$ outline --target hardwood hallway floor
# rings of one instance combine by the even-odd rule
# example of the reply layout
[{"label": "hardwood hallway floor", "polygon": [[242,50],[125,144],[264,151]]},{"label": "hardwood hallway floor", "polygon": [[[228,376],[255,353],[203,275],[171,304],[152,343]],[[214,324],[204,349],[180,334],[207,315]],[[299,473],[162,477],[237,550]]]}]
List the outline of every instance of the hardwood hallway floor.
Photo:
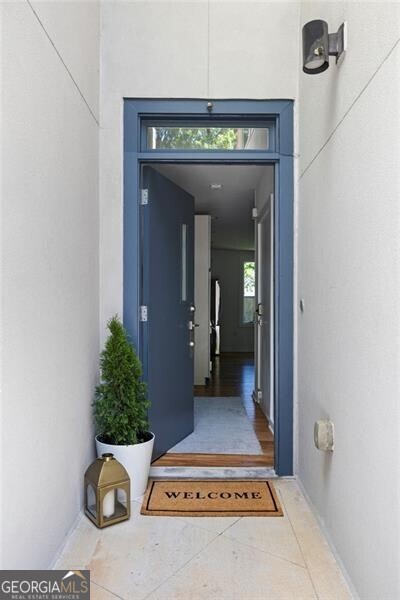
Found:
[{"label": "hardwood hallway floor", "polygon": [[165,466],[236,467],[274,466],[274,440],[265,416],[258,405],[253,402],[252,395],[254,384],[254,359],[252,354],[232,353],[215,357],[213,361],[213,370],[209,385],[195,387],[194,395],[200,397],[241,397],[248,416],[256,434],[263,453],[258,455],[228,454],[211,454],[167,453],[154,462],[152,466]]}]

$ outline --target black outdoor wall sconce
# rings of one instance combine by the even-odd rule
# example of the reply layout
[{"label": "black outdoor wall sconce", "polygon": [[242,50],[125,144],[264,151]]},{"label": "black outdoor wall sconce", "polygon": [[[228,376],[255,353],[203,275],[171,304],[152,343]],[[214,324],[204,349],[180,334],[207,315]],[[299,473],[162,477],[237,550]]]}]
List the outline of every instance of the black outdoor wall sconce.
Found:
[{"label": "black outdoor wall sconce", "polygon": [[342,23],[337,32],[329,35],[327,22],[323,20],[313,20],[304,25],[302,31],[303,53],[303,71],[308,74],[316,74],[325,71],[329,66],[329,56],[335,56],[337,62],[346,49],[346,24]]}]

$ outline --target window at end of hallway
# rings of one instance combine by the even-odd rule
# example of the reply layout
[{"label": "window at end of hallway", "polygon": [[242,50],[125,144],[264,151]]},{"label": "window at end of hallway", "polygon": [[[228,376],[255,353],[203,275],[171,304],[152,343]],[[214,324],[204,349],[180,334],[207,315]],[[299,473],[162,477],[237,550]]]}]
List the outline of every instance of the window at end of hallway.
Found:
[{"label": "window at end of hallway", "polygon": [[243,286],[242,319],[242,324],[249,324],[253,323],[255,306],[255,262],[247,261],[243,263]]}]

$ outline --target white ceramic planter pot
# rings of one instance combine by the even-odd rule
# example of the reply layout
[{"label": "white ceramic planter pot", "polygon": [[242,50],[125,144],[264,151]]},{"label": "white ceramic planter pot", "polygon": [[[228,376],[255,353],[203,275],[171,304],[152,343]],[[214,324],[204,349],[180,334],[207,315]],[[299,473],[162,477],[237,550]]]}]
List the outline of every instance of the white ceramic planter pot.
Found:
[{"label": "white ceramic planter pot", "polygon": [[97,456],[100,457],[104,453],[112,453],[117,460],[124,466],[128,473],[131,481],[131,498],[135,498],[144,494],[146,490],[151,462],[152,453],[154,444],[154,434],[151,432],[151,439],[145,442],[132,445],[119,445],[107,444],[99,441],[98,436],[95,437]]}]

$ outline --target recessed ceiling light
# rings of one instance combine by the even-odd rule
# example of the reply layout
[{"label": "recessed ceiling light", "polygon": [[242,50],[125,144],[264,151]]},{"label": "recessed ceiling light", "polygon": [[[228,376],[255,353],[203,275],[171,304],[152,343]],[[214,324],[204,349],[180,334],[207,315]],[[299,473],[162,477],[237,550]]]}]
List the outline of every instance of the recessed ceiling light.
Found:
[{"label": "recessed ceiling light", "polygon": [[223,185],[220,183],[212,183],[209,185],[210,189],[214,190],[218,190],[222,189]]}]

